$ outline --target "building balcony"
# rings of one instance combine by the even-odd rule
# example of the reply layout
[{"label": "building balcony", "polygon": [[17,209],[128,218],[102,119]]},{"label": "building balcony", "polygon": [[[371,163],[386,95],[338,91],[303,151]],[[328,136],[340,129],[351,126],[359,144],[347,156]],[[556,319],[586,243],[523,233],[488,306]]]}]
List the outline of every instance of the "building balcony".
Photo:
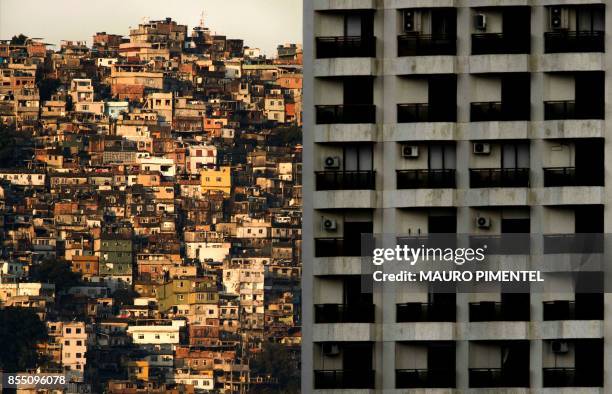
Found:
[{"label": "building balcony", "polygon": [[452,304],[432,303],[422,303],[414,302],[410,303],[397,304],[396,309],[396,320],[398,323],[411,322],[456,322],[456,305]]},{"label": "building balcony", "polygon": [[316,124],[349,124],[372,123],[376,123],[376,115],[375,117],[376,108],[374,105],[364,104],[351,104],[347,105],[316,105]]},{"label": "building balcony", "polygon": [[602,175],[592,171],[578,171],[577,173],[576,167],[552,167],[550,168],[543,168],[544,178],[544,186],[547,187],[582,186],[604,186],[604,180]]},{"label": "building balcony", "polygon": [[514,370],[499,368],[469,368],[469,388],[489,388],[512,387],[529,387],[529,368],[527,367],[521,370]]},{"label": "building balcony", "polygon": [[570,320],[603,320],[604,313],[603,308],[603,304],[597,305],[590,303],[577,304],[575,301],[557,300],[559,301],[551,301],[543,302],[543,321]]},{"label": "building balcony", "polygon": [[456,187],[456,169],[428,169],[416,170],[396,170],[397,176],[397,189],[429,189],[452,188]]},{"label": "building balcony", "polygon": [[441,55],[452,56],[456,55],[456,45],[457,39],[455,35],[420,35],[422,34],[415,35],[411,34],[409,35],[402,35],[398,36],[398,57],[407,56],[436,56]]},{"label": "building balcony", "polygon": [[397,104],[397,123],[432,122],[456,122],[456,107],[450,108],[436,108],[431,106],[427,103],[414,103],[410,104]]},{"label": "building balcony", "polygon": [[319,304],[315,305],[315,323],[319,324],[342,323],[374,323],[375,319],[374,313],[375,309],[374,304],[368,304],[357,303],[353,304]]},{"label": "building balcony", "polygon": [[530,321],[530,307],[528,303],[502,302],[477,302],[469,304],[469,316],[470,322],[504,321]]},{"label": "building balcony", "polygon": [[366,369],[362,370],[314,370],[314,383],[315,389],[373,389],[375,386],[375,371]]},{"label": "building balcony", "polygon": [[343,275],[362,275],[361,256],[336,256],[334,257],[329,257],[315,258],[313,261],[313,274],[316,276]]},{"label": "building balcony", "polygon": [[543,387],[603,387],[603,376],[599,373],[587,370],[581,370],[574,368],[543,368]]},{"label": "building balcony", "polygon": [[398,369],[396,372],[396,388],[401,389],[426,388],[454,388],[456,385],[456,374],[455,370],[445,369]]},{"label": "building balcony", "polygon": [[529,187],[529,168],[488,168],[486,169],[470,169],[470,187],[472,188],[523,187]]},{"label": "building balcony", "polygon": [[375,171],[322,171],[320,172],[315,172],[316,180],[316,190],[375,190]]},{"label": "building balcony", "polygon": [[529,255],[531,252],[531,236],[527,233],[503,233],[505,234],[489,235],[473,235],[469,237],[469,241],[470,247],[475,249],[487,247],[487,254],[492,255],[501,255],[505,256],[518,255]]},{"label": "building balcony", "polygon": [[562,101],[544,101],[544,116],[545,120],[564,120],[573,119],[577,120],[584,119],[605,119],[603,102],[599,105],[593,106],[577,105],[576,101],[568,100]]},{"label": "building balcony", "polygon": [[605,31],[557,31],[553,32],[544,32],[545,48],[545,53],[559,53],[582,52],[605,52]]},{"label": "building balcony", "polygon": [[343,256],[352,257],[356,257],[361,256],[361,250],[354,245],[350,245],[346,244],[343,238],[315,238],[315,257],[339,257]]},{"label": "building balcony", "polygon": [[568,234],[547,234],[543,235],[543,248],[544,254],[580,254],[584,253],[588,254],[593,253],[604,253],[605,241],[604,234],[600,233],[570,233]]},{"label": "building balcony", "polygon": [[336,37],[316,37],[316,54],[318,59],[329,58],[344,58],[367,57],[376,57],[376,37],[346,36],[338,36]]},{"label": "building balcony", "polygon": [[480,33],[478,34],[472,34],[472,55],[503,54],[530,54],[530,37],[528,34],[522,35],[510,35],[502,33]]},{"label": "building balcony", "polygon": [[472,102],[470,105],[470,121],[473,122],[509,121],[526,121],[530,120],[529,102],[524,106],[519,106],[507,105],[501,102]]}]

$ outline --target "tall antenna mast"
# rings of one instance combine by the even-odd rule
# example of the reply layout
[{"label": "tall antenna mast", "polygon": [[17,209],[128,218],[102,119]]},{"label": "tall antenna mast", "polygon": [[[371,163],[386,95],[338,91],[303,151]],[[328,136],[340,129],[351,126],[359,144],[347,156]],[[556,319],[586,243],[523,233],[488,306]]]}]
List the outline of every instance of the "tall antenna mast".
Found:
[{"label": "tall antenna mast", "polygon": [[199,24],[202,29],[205,27],[204,22],[204,11],[202,10],[200,17],[200,19]]}]

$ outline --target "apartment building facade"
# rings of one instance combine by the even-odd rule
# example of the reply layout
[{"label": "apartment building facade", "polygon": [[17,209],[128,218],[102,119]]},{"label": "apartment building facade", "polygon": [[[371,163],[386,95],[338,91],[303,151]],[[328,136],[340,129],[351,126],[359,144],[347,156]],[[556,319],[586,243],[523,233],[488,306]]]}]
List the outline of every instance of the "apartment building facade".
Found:
[{"label": "apartment building facade", "polygon": [[606,336],[612,334],[612,297],[602,292],[526,293],[435,293],[424,287],[422,293],[398,284],[392,292],[361,292],[361,234],[427,235],[437,233],[474,234],[491,238],[520,232],[560,240],[580,234],[604,234],[611,231],[609,176],[604,159],[612,154],[609,134],[611,117],[609,28],[612,24],[609,1],[515,0],[317,0],[304,2],[304,173],[304,226],[302,392],[474,392],[543,393],[562,392],[603,393],[612,390],[612,346]]}]

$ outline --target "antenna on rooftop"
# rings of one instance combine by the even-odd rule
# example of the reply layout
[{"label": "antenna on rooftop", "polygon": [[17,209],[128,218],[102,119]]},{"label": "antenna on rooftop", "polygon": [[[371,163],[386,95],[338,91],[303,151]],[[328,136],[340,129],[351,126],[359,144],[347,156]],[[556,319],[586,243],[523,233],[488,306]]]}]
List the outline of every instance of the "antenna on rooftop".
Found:
[{"label": "antenna on rooftop", "polygon": [[203,9],[200,15],[200,19],[199,24],[201,28],[204,28],[205,27],[204,22],[204,14],[205,16]]}]

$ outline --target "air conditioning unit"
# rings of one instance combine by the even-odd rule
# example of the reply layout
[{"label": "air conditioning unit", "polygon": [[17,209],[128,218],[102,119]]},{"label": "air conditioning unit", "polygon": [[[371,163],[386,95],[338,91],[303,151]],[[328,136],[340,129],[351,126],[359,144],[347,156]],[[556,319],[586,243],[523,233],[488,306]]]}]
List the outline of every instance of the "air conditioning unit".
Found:
[{"label": "air conditioning unit", "polygon": [[323,218],[322,222],[322,226],[323,230],[328,231],[336,231],[337,229],[337,222],[335,219],[327,218]]},{"label": "air conditioning unit", "polygon": [[420,31],[420,14],[414,10],[410,9],[408,10],[404,10],[403,17],[403,29],[405,33],[412,33]]},{"label": "air conditioning unit", "polygon": [[473,144],[473,153],[476,154],[490,154],[491,150],[491,147],[489,143],[487,143],[477,142]]},{"label": "air conditioning unit", "polygon": [[478,216],[476,219],[476,223],[477,227],[482,229],[486,229],[490,228],[491,224],[491,219],[488,217],[482,216]]},{"label": "air conditioning unit", "polygon": [[405,158],[417,158],[419,155],[419,150],[418,146],[414,145],[403,145],[402,148],[402,156]]},{"label": "air conditioning unit", "polygon": [[568,29],[569,25],[569,13],[567,8],[562,7],[558,6],[554,6],[549,8],[550,16],[550,28],[553,30],[561,30]]},{"label": "air conditioning unit", "polygon": [[563,354],[568,352],[569,351],[569,347],[567,342],[565,341],[553,341],[552,344],[552,349],[553,353],[558,354]]},{"label": "air conditioning unit", "polygon": [[327,356],[334,356],[339,355],[340,351],[340,349],[338,345],[334,343],[324,343],[322,349],[323,354]]},{"label": "air conditioning unit", "polygon": [[474,24],[475,29],[478,30],[482,31],[486,30],[487,21],[486,19],[486,15],[481,13],[479,13],[475,15]]},{"label": "air conditioning unit", "polygon": [[324,161],[324,165],[326,169],[339,169],[340,167],[340,158],[336,156],[328,156],[330,157],[326,157]]}]

